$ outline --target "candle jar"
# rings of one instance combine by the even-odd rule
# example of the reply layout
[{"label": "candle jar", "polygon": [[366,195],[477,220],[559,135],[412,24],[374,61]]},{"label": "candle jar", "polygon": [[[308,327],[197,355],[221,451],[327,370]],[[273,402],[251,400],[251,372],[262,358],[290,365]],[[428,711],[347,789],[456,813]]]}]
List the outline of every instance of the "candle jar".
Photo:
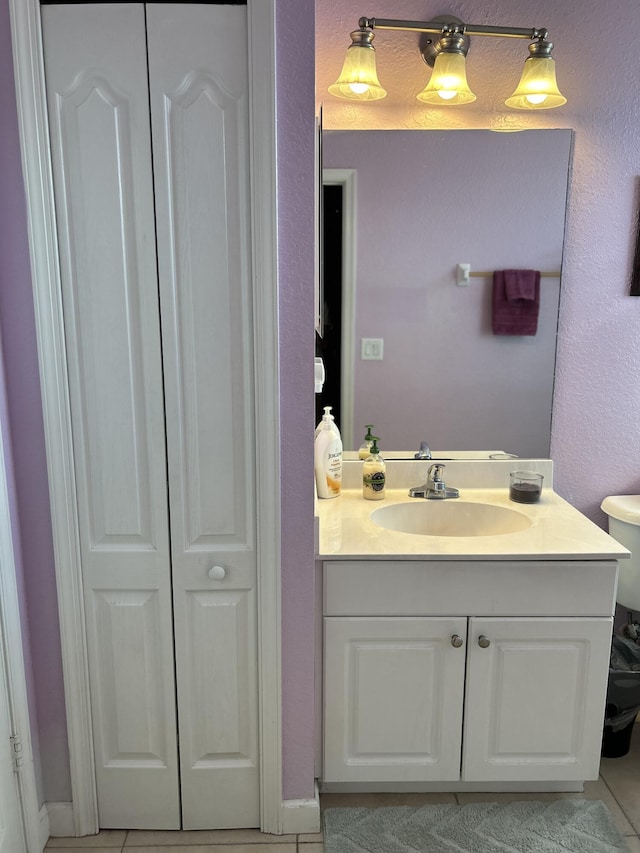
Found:
[{"label": "candle jar", "polygon": [[515,471],[510,473],[510,487],[509,496],[512,501],[529,504],[539,502],[542,489],[543,475],[532,471]]}]

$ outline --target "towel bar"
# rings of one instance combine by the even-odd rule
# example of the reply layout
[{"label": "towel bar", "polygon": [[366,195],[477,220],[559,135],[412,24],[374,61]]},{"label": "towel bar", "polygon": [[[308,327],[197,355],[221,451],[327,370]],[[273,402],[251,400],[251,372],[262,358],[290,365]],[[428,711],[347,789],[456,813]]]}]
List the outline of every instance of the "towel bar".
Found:
[{"label": "towel bar", "polygon": [[[469,273],[469,277],[493,277],[493,271],[474,271]],[[540,274],[541,278],[551,278],[560,277],[561,273],[559,272],[541,272]]]},{"label": "towel bar", "polygon": [[[456,271],[456,283],[460,286],[465,286],[469,284],[469,277],[480,278],[489,278],[493,276],[493,271],[470,271],[470,264],[458,264]],[[548,271],[540,273],[541,278],[558,278],[562,275],[560,271]]]}]

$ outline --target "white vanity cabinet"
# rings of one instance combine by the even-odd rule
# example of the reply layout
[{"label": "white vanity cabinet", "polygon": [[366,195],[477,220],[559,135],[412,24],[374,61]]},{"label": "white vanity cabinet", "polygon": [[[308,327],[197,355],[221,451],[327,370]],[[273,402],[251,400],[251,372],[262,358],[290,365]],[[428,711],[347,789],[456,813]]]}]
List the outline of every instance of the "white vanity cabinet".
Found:
[{"label": "white vanity cabinet", "polygon": [[326,790],[429,790],[429,786],[489,790],[527,785],[579,787],[583,780],[597,778],[606,693],[616,561],[375,561],[355,560],[324,563],[324,742],[323,783]]},{"label": "white vanity cabinet", "polygon": [[599,765],[612,627],[612,618],[528,618],[471,618],[469,622],[466,687],[466,707],[463,736],[462,779],[471,782],[584,780],[597,778]]},{"label": "white vanity cabinet", "polygon": [[[465,618],[384,618],[338,617],[325,619],[325,741],[324,780],[350,782],[458,780],[459,776],[467,627]],[[459,637],[462,644],[458,649],[452,645],[451,637]]]}]

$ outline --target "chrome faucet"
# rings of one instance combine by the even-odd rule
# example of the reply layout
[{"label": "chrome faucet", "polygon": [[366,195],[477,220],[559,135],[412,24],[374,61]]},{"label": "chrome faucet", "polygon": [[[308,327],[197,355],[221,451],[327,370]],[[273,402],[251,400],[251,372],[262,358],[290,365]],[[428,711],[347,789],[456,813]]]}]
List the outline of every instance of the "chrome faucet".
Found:
[{"label": "chrome faucet", "polygon": [[415,453],[414,458],[417,459],[431,459],[432,457],[431,451],[426,441],[421,441],[419,451]]},{"label": "chrome faucet", "polygon": [[414,497],[419,497],[427,499],[436,499],[459,498],[459,489],[447,488],[442,476],[442,469],[447,466],[441,463],[433,463],[428,470],[427,481],[421,486],[409,488],[409,496]]}]

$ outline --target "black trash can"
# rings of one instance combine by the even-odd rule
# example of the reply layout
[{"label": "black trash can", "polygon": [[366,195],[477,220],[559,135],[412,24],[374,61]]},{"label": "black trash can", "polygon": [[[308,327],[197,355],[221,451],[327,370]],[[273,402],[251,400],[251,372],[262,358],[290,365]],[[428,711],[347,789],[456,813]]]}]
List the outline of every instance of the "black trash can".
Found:
[{"label": "black trash can", "polygon": [[630,749],[631,739],[635,723],[635,713],[633,719],[625,726],[619,730],[614,730],[612,727],[605,724],[603,735],[601,756],[607,758],[617,758],[627,755]]},{"label": "black trash can", "polygon": [[640,644],[626,637],[613,635],[606,706],[601,756],[609,758],[622,757],[629,752],[636,715],[640,712]]}]

